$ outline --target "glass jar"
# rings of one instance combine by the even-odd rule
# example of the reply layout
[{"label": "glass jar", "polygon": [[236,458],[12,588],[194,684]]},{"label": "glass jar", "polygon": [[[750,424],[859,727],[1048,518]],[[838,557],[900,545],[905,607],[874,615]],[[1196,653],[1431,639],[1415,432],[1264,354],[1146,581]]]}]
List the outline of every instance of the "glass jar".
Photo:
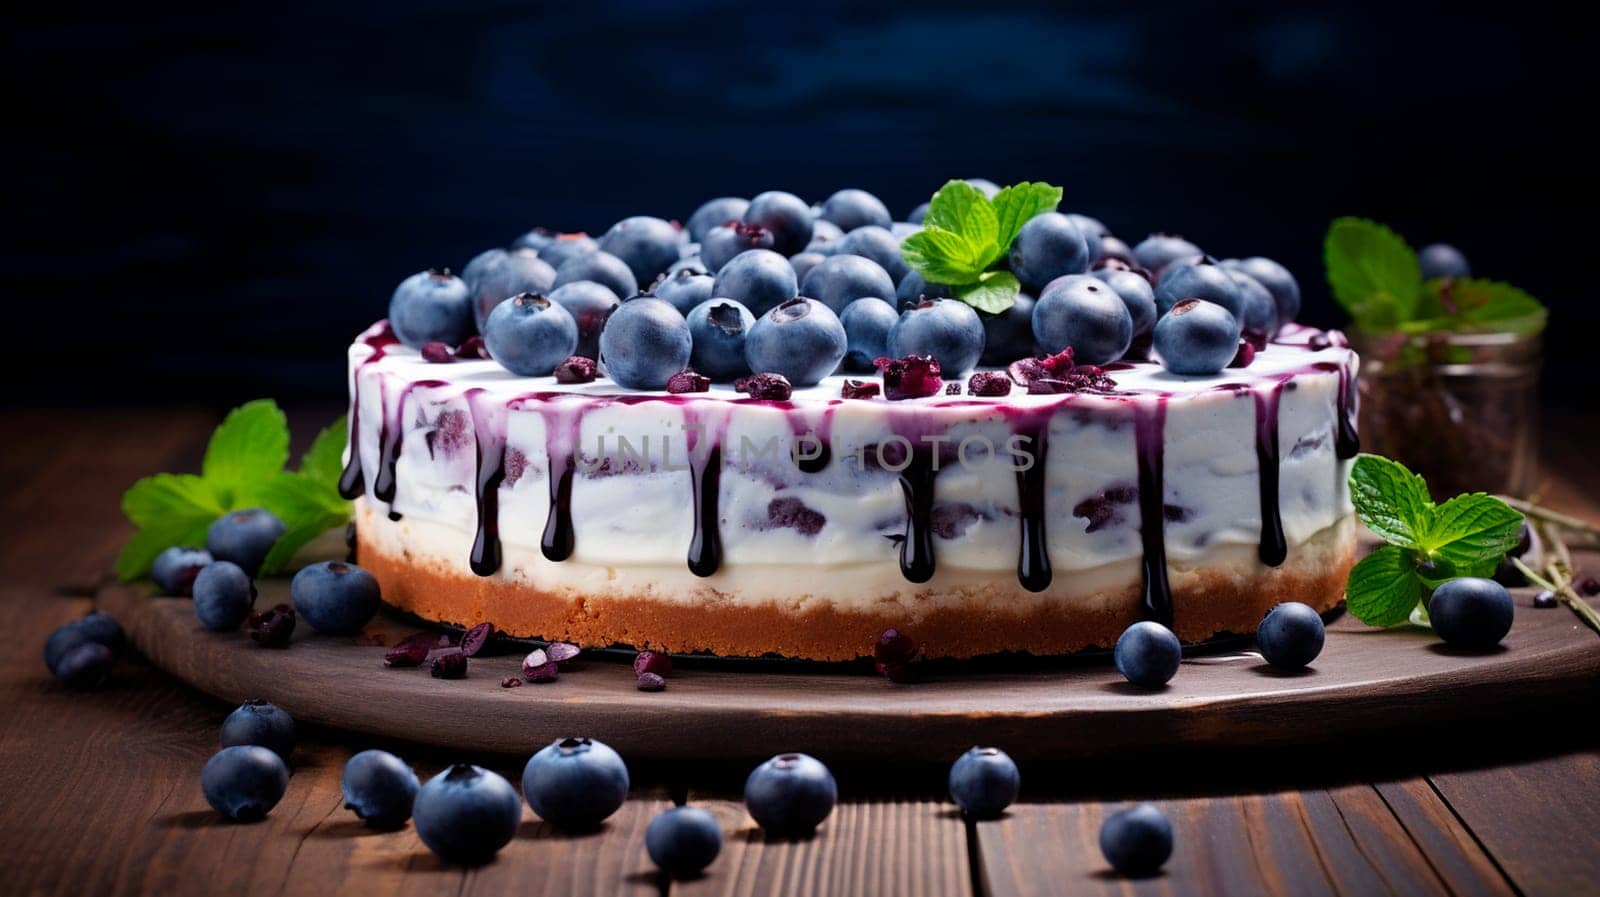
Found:
[{"label": "glass jar", "polygon": [[1363,450],[1398,460],[1426,479],[1437,501],[1465,492],[1484,492],[1526,496],[1536,487],[1539,419],[1538,378],[1542,343],[1539,332],[1483,332],[1373,333],[1351,331],[1351,344],[1362,357],[1359,372],[1359,433]]}]

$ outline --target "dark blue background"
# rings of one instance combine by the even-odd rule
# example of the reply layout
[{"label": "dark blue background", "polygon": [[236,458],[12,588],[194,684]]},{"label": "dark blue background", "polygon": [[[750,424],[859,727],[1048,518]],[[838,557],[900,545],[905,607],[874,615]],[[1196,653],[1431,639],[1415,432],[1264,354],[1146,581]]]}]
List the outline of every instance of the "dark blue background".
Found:
[{"label": "dark blue background", "polygon": [[[454,266],[536,224],[597,232],[628,213],[685,218],[704,197],[782,188],[814,200],[843,185],[874,190],[901,216],[950,176],[1048,180],[1066,187],[1063,208],[1098,215],[1131,242],[1153,229],[1183,233],[1218,255],[1267,254],[1292,266],[1306,290],[1310,322],[1341,323],[1321,277],[1321,237],[1331,217],[1355,213],[1387,221],[1416,243],[1447,239],[1465,249],[1478,273],[1523,285],[1556,309],[1552,373],[1575,373],[1598,313],[1579,285],[1593,235],[1569,224],[1588,163],[1567,130],[1586,113],[1593,90],[1580,28],[1522,5],[1490,13],[1367,2],[1335,7],[1294,3],[985,3],[978,11],[936,2],[893,5],[595,2],[542,10],[525,3],[406,1],[298,9],[265,4],[95,10],[56,4],[13,21],[3,39],[10,112],[7,142],[10,233],[3,251],[13,340],[67,334],[66,379],[44,379],[22,395],[32,402],[238,400],[259,394],[337,399],[344,389],[342,353],[352,333],[382,314],[394,283],[424,266]],[[1551,386],[1572,398],[1571,378],[1551,377]]]}]

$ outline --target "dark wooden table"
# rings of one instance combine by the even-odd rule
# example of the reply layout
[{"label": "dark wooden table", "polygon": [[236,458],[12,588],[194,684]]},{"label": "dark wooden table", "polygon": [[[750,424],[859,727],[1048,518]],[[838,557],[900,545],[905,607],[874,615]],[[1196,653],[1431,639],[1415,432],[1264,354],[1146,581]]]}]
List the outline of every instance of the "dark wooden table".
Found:
[{"label": "dark wooden table", "polygon": [[[813,841],[769,844],[754,830],[737,798],[745,768],[689,764],[636,764],[637,793],[598,835],[563,837],[524,811],[523,831],[492,865],[468,871],[441,865],[409,830],[368,833],[341,804],[342,763],[356,750],[377,745],[398,751],[425,776],[458,759],[487,764],[514,778],[524,757],[458,757],[405,744],[377,744],[325,729],[303,732],[287,796],[264,823],[226,824],[206,807],[197,780],[228,707],[189,690],[137,658],[124,663],[112,685],[88,694],[62,690],[44,670],[39,651],[50,629],[84,612],[127,532],[117,501],[126,484],[151,471],[193,469],[217,415],[207,411],[6,412],[0,461],[0,629],[11,649],[0,656],[0,894],[545,894],[1020,895],[1124,893],[1221,894],[1600,894],[1600,739],[1594,735],[1594,687],[1580,700],[1531,706],[1457,727],[1420,729],[1397,717],[1391,732],[1300,748],[1203,754],[1178,752],[1024,765],[1024,801],[1000,821],[967,826],[942,796],[945,769],[884,762],[839,767],[842,803]],[[729,839],[707,876],[684,884],[659,881],[643,850],[644,827],[657,811],[683,799],[707,807],[721,818]],[[1174,820],[1178,847],[1163,876],[1134,882],[1110,877],[1095,843],[1100,819],[1131,799],[1156,799]],[[1600,470],[1586,436],[1593,426],[1552,427],[1546,439],[1549,467],[1562,475],[1552,504],[1600,520]],[[297,434],[327,418],[310,412]]]}]

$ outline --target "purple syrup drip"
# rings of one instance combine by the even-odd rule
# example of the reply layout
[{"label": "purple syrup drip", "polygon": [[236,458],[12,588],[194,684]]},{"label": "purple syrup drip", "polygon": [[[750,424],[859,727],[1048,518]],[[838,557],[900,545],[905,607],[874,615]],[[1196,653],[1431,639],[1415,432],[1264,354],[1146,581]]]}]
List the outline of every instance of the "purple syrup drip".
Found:
[{"label": "purple syrup drip", "polygon": [[361,495],[365,488],[364,477],[359,449],[359,374],[362,369],[384,357],[388,347],[399,342],[386,322],[378,332],[364,337],[362,341],[374,351],[352,373],[352,401],[347,442],[349,447],[350,457],[341,475],[338,487],[340,496],[350,501]]},{"label": "purple syrup drip", "polygon": [[550,507],[541,542],[541,550],[548,561],[559,562],[567,560],[573,553],[575,541],[571,509],[571,501],[575,463],[570,451],[565,455],[558,472],[556,455],[550,455],[549,485]]},{"label": "purple syrup drip", "polygon": [[475,574],[482,577],[492,576],[500,568],[502,560],[501,540],[499,534],[499,491],[505,476],[505,443],[488,432],[487,422],[480,419],[474,398],[481,390],[468,390],[467,399],[474,426],[476,464],[475,495],[477,514],[476,533],[469,560],[470,567]]},{"label": "purple syrup drip", "polygon": [[1041,592],[1052,582],[1052,572],[1046,540],[1045,489],[1046,458],[1048,449],[1047,426],[1041,425],[1024,434],[1030,437],[1034,459],[1032,465],[1016,472],[1021,524],[1021,543],[1018,562],[1018,576],[1020,584],[1030,592]]},{"label": "purple syrup drip", "polygon": [[691,469],[691,483],[693,491],[694,531],[687,557],[688,566],[691,572],[700,577],[708,577],[714,574],[720,566],[723,552],[720,531],[719,498],[722,451],[720,443],[714,443],[698,471]]},{"label": "purple syrup drip", "polygon": [[803,457],[798,454],[799,437],[808,433],[804,428],[804,415],[790,415],[791,421],[797,440],[796,464],[799,470],[808,474],[815,474],[825,470],[831,461],[831,432],[834,409],[831,405],[823,410],[819,427],[809,433],[821,447],[816,457]]},{"label": "purple syrup drip", "polygon": [[1334,362],[1316,362],[1311,368],[1320,371],[1337,372],[1339,379],[1337,403],[1337,422],[1335,430],[1335,450],[1337,459],[1345,460],[1355,457],[1360,451],[1360,440],[1354,423],[1355,413],[1355,391],[1352,387],[1352,379],[1350,370],[1346,365]]},{"label": "purple syrup drip", "polygon": [[392,505],[388,515],[391,520],[401,520],[401,515],[392,508],[397,491],[396,467],[403,448],[406,403],[412,392],[420,388],[435,388],[447,386],[447,382],[440,380],[417,380],[404,387],[397,401],[396,413],[392,425],[386,414],[382,424],[380,434],[380,467],[373,488],[373,494],[379,500]]},{"label": "purple syrup drip", "polygon": [[1267,390],[1254,392],[1255,412],[1255,439],[1258,464],[1258,484],[1260,511],[1262,522],[1258,554],[1261,562],[1271,567],[1278,567],[1286,559],[1287,547],[1280,510],[1279,487],[1280,482],[1279,451],[1279,406],[1282,383],[1275,383]]},{"label": "purple syrup drip", "polygon": [[915,439],[907,465],[898,475],[905,498],[907,519],[905,534],[900,543],[900,567],[905,578],[912,583],[923,583],[931,579],[935,570],[932,526],[931,522],[936,474],[934,452],[928,444]]},{"label": "purple syrup drip", "polygon": [[1173,602],[1167,575],[1164,540],[1165,521],[1164,504],[1164,429],[1167,401],[1165,396],[1157,398],[1152,406],[1135,406],[1135,427],[1139,498],[1141,518],[1140,531],[1143,551],[1142,570],[1143,577],[1142,602],[1146,617],[1169,627],[1173,624]]}]

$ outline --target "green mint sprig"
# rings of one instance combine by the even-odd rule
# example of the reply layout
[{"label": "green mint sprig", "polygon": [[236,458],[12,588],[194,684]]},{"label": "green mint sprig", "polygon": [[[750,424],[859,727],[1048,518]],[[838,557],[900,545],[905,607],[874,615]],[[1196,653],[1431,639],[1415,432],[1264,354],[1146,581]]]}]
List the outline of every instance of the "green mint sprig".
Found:
[{"label": "green mint sprig", "polygon": [[1325,238],[1324,255],[1327,278],[1333,295],[1351,315],[1357,327],[1370,332],[1421,333],[1441,331],[1501,330],[1522,333],[1537,333],[1544,328],[1547,314],[1543,305],[1528,293],[1505,283],[1477,278],[1423,280],[1415,251],[1400,236],[1380,223],[1348,216],[1333,221]]},{"label": "green mint sprig", "polygon": [[1431,500],[1425,481],[1398,462],[1364,453],[1355,459],[1349,478],[1351,499],[1360,520],[1386,543],[1352,567],[1347,584],[1346,600],[1351,613],[1370,626],[1391,626],[1405,621],[1439,583],[1455,577],[1492,575],[1504,555],[1517,543],[1524,516],[1500,500],[1482,493],[1463,494],[1437,505]]},{"label": "green mint sprig", "polygon": [[1004,188],[991,199],[966,181],[950,180],[932,197],[922,230],[906,238],[901,247],[904,260],[930,282],[951,286],[958,298],[981,311],[997,314],[1011,307],[1020,291],[1020,282],[1008,271],[997,269],[1024,224],[1036,215],[1055,210],[1064,194],[1062,188],[1039,182],[1025,182]]},{"label": "green mint sprig", "polygon": [[231,411],[210,437],[199,475],[162,473],[140,479],[122,496],[123,513],[139,528],[116,560],[116,573],[125,581],[147,574],[156,555],[170,546],[204,546],[207,527],[225,512],[248,507],[264,507],[283,520],[287,528],[262,563],[262,574],[280,571],[298,549],[322,533],[350,520],[350,503],[339,496],[337,488],[347,436],[344,417],[319,432],[296,471],[287,470],[290,436],[285,415],[272,400],[252,401]]}]

